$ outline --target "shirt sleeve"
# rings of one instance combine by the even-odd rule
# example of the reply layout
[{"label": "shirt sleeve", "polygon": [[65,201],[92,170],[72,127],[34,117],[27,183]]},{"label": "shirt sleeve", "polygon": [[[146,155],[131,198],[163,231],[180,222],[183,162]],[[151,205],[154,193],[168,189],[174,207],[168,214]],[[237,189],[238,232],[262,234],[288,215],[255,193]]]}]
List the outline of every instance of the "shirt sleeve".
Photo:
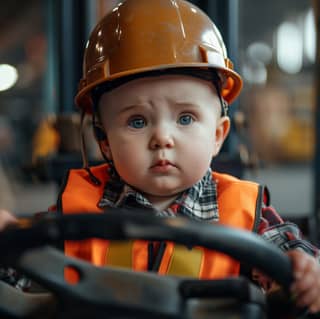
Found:
[{"label": "shirt sleeve", "polygon": [[258,232],[264,239],[274,244],[279,247],[282,251],[286,251],[294,249],[302,250],[318,259],[320,263],[319,253],[319,249],[309,242],[304,236],[297,225],[293,223],[288,221],[284,221],[272,206],[263,206],[262,209]]},{"label": "shirt sleeve", "polygon": [[[4,266],[0,264],[0,281],[2,281],[22,291],[27,292],[31,291],[34,287],[35,283],[15,269],[10,267]],[[40,212],[35,213],[33,217],[31,218],[37,219],[47,215],[48,213],[54,211],[53,209],[49,209],[48,211]],[[54,206],[51,207],[54,208]]]},{"label": "shirt sleeve", "polygon": [[31,281],[27,278],[18,273],[15,269],[0,266],[0,281],[3,281],[10,285],[15,287],[20,290],[25,291],[29,291],[31,287]]}]

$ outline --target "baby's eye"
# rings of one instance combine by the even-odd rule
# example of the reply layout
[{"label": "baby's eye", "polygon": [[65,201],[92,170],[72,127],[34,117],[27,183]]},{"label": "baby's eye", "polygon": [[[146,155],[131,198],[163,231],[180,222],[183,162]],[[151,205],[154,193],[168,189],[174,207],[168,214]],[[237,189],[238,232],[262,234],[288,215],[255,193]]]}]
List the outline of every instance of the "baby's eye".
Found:
[{"label": "baby's eye", "polygon": [[130,119],[128,123],[129,126],[136,129],[140,129],[146,126],[146,122],[144,118],[140,117],[135,117],[137,118]]},{"label": "baby's eye", "polygon": [[193,119],[191,115],[181,115],[178,120],[178,123],[182,125],[188,125],[192,123],[193,121]]}]

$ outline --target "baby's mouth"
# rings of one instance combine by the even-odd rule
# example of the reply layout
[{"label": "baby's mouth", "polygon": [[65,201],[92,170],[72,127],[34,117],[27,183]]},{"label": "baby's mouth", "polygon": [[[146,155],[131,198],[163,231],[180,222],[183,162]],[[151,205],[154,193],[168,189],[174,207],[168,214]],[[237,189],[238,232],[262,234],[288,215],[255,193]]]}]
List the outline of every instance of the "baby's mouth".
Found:
[{"label": "baby's mouth", "polygon": [[154,167],[169,166],[176,166],[173,164],[168,160],[160,160],[158,161],[150,167],[152,168]]},{"label": "baby's mouth", "polygon": [[158,161],[154,163],[151,167],[152,170],[158,172],[166,172],[175,167],[176,167],[175,165],[168,160],[158,160]]}]

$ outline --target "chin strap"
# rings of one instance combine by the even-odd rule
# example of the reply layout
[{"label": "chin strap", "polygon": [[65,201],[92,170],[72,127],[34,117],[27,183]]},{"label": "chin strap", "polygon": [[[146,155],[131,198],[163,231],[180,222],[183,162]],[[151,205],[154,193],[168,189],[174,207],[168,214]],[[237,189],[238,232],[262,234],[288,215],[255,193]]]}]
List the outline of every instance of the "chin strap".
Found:
[{"label": "chin strap", "polygon": [[88,160],[87,156],[87,152],[85,140],[84,131],[84,122],[85,114],[86,114],[84,110],[81,111],[80,128],[80,133],[81,149],[81,153],[83,165],[83,167],[88,173],[90,179],[93,184],[99,186],[101,185],[101,181],[92,173],[90,169]]}]

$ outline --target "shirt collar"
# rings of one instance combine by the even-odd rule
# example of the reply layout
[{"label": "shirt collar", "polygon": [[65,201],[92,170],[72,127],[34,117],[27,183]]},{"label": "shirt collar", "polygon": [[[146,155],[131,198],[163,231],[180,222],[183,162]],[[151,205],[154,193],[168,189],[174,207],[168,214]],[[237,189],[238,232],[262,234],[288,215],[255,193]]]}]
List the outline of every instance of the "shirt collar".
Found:
[{"label": "shirt collar", "polygon": [[106,184],[104,190],[103,195],[98,204],[100,208],[112,207],[125,208],[142,208],[152,210],[157,216],[171,216],[182,215],[187,216],[193,219],[209,221],[210,222],[219,220],[219,215],[217,199],[217,184],[213,179],[211,169],[209,169],[200,181],[199,181],[190,188],[181,193],[169,208],[161,212],[155,210],[150,202],[144,196],[129,185],[124,183],[119,176],[113,176]]}]

